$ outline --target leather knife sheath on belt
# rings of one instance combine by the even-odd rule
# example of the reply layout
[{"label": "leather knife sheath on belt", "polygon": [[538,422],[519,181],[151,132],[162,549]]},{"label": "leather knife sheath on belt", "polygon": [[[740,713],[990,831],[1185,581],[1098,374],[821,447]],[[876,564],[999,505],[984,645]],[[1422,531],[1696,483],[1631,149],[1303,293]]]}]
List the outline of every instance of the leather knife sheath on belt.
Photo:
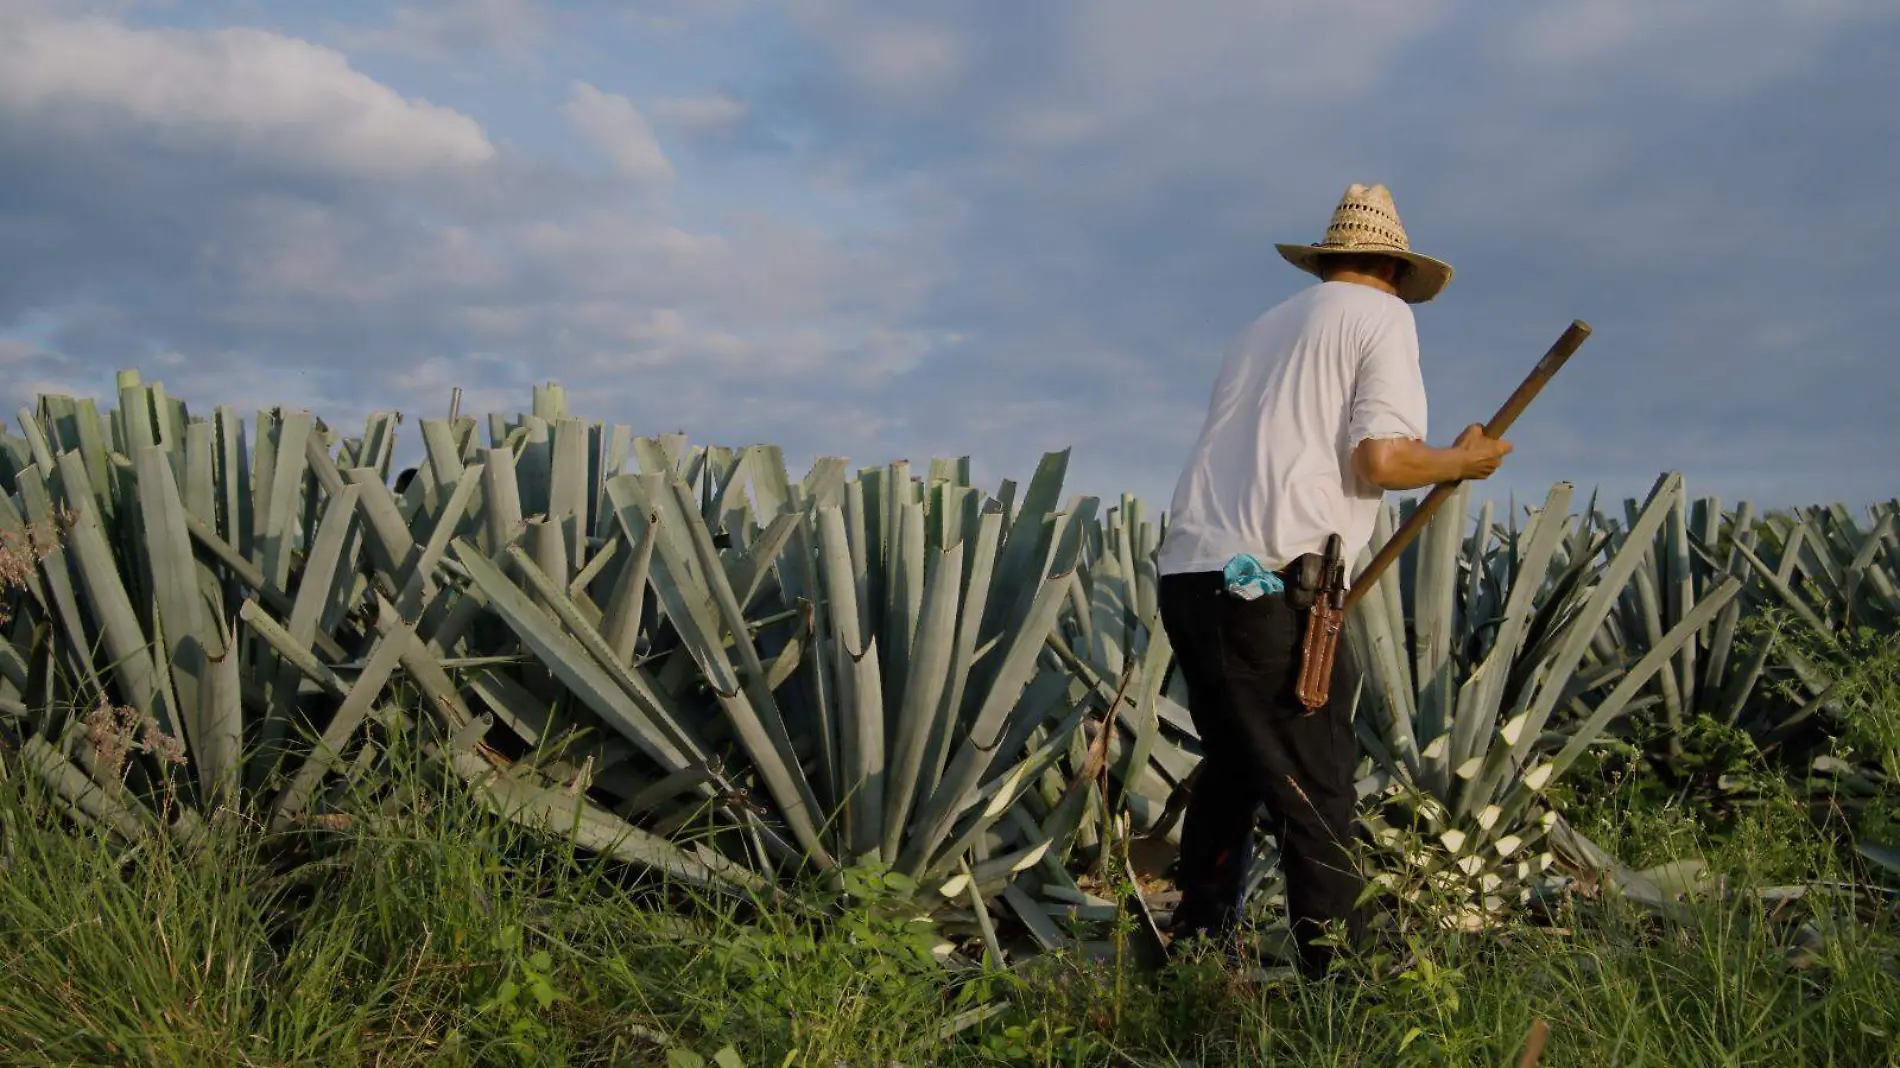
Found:
[{"label": "leather knife sheath on belt", "polygon": [[1323,556],[1307,555],[1298,562],[1292,586],[1291,606],[1307,610],[1308,619],[1303,638],[1296,694],[1310,716],[1328,702],[1339,633],[1344,627],[1346,578],[1342,541],[1337,533],[1329,536]]}]

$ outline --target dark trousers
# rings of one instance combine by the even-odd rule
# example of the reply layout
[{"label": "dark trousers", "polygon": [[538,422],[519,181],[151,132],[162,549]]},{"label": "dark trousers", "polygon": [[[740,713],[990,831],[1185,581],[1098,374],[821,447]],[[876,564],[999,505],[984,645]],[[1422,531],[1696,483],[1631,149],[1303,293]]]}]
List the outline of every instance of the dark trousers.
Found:
[{"label": "dark trousers", "polygon": [[1160,615],[1188,691],[1189,710],[1206,754],[1186,810],[1177,883],[1183,894],[1173,927],[1178,934],[1227,937],[1238,923],[1241,882],[1258,808],[1263,805],[1281,852],[1292,931],[1299,947],[1301,971],[1310,976],[1324,974],[1335,950],[1312,943],[1329,921],[1337,921],[1354,944],[1364,931],[1364,917],[1356,902],[1364,885],[1351,856],[1352,829],[1356,810],[1353,777],[1357,748],[1348,712],[1355,675],[1343,633],[1338,645],[1330,703],[1309,715],[1294,695],[1307,614],[1292,607],[1283,592],[1245,601],[1226,593],[1219,572],[1162,576],[1159,595]]}]

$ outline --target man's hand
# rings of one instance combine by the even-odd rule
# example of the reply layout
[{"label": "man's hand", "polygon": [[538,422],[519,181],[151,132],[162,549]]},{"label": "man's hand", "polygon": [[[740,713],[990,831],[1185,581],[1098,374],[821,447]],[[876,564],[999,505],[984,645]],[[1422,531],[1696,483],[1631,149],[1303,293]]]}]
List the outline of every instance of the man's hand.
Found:
[{"label": "man's hand", "polygon": [[1428,446],[1423,441],[1393,438],[1364,440],[1353,454],[1353,466],[1362,479],[1387,491],[1405,491],[1430,485],[1488,478],[1498,469],[1504,456],[1513,450],[1507,441],[1486,437],[1482,425],[1474,424],[1462,432],[1451,447],[1439,449]]},{"label": "man's hand", "polygon": [[1453,448],[1465,454],[1465,466],[1462,480],[1480,480],[1487,479],[1498,470],[1503,458],[1514,449],[1508,441],[1486,437],[1483,425],[1474,423],[1466,428],[1455,441]]}]

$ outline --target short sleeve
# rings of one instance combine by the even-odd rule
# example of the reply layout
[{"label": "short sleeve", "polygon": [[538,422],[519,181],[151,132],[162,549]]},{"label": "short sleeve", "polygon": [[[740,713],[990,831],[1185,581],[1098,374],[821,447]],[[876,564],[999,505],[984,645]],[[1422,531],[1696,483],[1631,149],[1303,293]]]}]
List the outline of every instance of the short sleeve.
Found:
[{"label": "short sleeve", "polygon": [[1374,438],[1426,439],[1427,435],[1427,404],[1420,363],[1416,328],[1409,314],[1382,317],[1368,325],[1368,338],[1353,386],[1348,447],[1355,448],[1361,441]]}]

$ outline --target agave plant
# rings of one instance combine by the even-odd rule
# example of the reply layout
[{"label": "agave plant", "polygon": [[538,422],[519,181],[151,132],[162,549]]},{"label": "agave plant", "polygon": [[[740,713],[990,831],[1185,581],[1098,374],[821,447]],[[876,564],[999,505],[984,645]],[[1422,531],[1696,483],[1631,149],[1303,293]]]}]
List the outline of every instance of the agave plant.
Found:
[{"label": "agave plant", "polygon": [[[1750,609],[1735,644],[1745,651],[1731,690],[1749,695],[1717,711],[1718,723],[1746,733],[1759,750],[1798,774],[1816,806],[1857,808],[1889,790],[1900,770],[1886,745],[1856,747],[1866,723],[1878,723],[1886,693],[1878,681],[1900,627],[1900,576],[1895,570],[1900,501],[1870,506],[1865,529],[1842,507],[1798,508],[1761,517],[1737,515],[1726,543],[1696,547],[1706,557],[1724,550],[1752,580],[1745,596]],[[1715,785],[1725,793],[1746,792],[1746,781],[1721,777]],[[1864,680],[1875,680],[1875,694],[1865,693]]]},{"label": "agave plant", "polygon": [[[822,458],[793,482],[776,447],[694,447],[678,434],[645,438],[568,415],[559,386],[537,387],[533,412],[487,418],[421,419],[422,461],[390,483],[400,417],[377,412],[359,437],[341,439],[306,411],[271,409],[247,426],[228,408],[203,419],[127,371],[116,408],[102,416],[93,401],[51,396],[20,415],[21,437],[0,436],[0,528],[69,518],[63,543],[36,563],[0,645],[0,710],[27,766],[58,788],[79,820],[191,836],[206,818],[242,810],[283,829],[324,823],[347,791],[376,783],[389,746],[413,738],[505,815],[680,879],[757,886],[800,871],[843,884],[847,869],[885,870],[915,886],[924,909],[994,937],[988,911],[1000,899],[1046,944],[1065,940],[1054,920],[1087,900],[1062,862],[1106,820],[1097,788],[1111,732],[1082,730],[1090,716],[1153,716],[1146,682],[1108,692],[1081,674],[1057,626],[1076,599],[1099,596],[1077,574],[1096,523],[1094,499],[1059,500],[1067,453],[1045,456],[1017,505],[1012,482],[993,497],[970,485],[967,460],[934,461],[920,477],[903,461],[848,474],[843,459]],[[133,739],[105,761],[83,713],[109,709]],[[1105,627],[1082,651],[1098,657],[1112,642]]]},{"label": "agave plant", "polygon": [[[1725,553],[1730,568],[1753,578],[1744,601],[1756,617],[1785,613],[1820,645],[1861,632],[1891,634],[1900,630],[1900,576],[1893,565],[1900,546],[1895,530],[1900,501],[1869,508],[1870,527],[1863,531],[1843,506],[1797,509],[1756,518],[1746,506],[1730,520],[1725,536],[1699,539],[1694,548],[1705,561]],[[1828,674],[1812,657],[1815,643],[1778,643],[1759,627],[1748,660],[1735,678],[1730,697],[1716,712],[1723,721],[1746,727],[1765,737],[1782,736],[1828,704]],[[1753,699],[1775,681],[1794,695],[1799,707],[1791,710]]]},{"label": "agave plant", "polygon": [[[183,403],[127,371],[110,412],[87,400],[44,396],[0,442],[0,531],[60,528],[57,544],[38,540],[0,639],[0,726],[16,739],[21,762],[59,789],[77,820],[192,838],[205,820],[242,810],[284,829],[327,822],[348,791],[375,790],[392,747],[412,740],[503,814],[639,865],[707,885],[765,886],[799,872],[846,886],[868,869],[912,888],[923,910],[996,943],[999,904],[1044,946],[1068,941],[1060,921],[1120,907],[1083,892],[1075,873],[1113,860],[1115,843],[1171,841],[1201,752],[1156,614],[1155,552],[1166,529],[1132,500],[1061,499],[1068,454],[1046,455],[1026,486],[978,490],[963,459],[859,468],[827,456],[794,481],[778,448],[701,446],[572,417],[558,384],[537,387],[529,413],[420,420],[421,461],[392,480],[401,417],[379,412],[347,440],[303,410],[191,415]],[[1824,678],[1794,650],[1748,639],[1750,615],[1776,605],[1829,627],[1896,621],[1892,508],[1863,533],[1836,510],[1764,518],[1689,499],[1673,474],[1613,522],[1591,502],[1575,517],[1561,482],[1522,527],[1455,498],[1349,621],[1362,679],[1353,699],[1364,752],[1360,784],[1388,882],[1407,893],[1438,885],[1482,912],[1525,897],[1551,862],[1546,834],[1584,864],[1597,856],[1544,800],[1572,762],[1631,716],[1753,718],[1764,682],[1790,679],[1824,702]],[[1252,875],[1272,893],[1273,851],[1264,848]],[[1386,511],[1363,565],[1406,513]]]},{"label": "agave plant", "polygon": [[[0,518],[43,527],[63,515],[63,538],[26,581],[25,604],[0,647],[22,762],[59,791],[77,820],[106,823],[123,837],[157,830],[191,839],[209,820],[245,810],[282,825],[317,815],[342,787],[373,777],[383,751],[375,733],[416,729],[410,711],[420,712],[453,754],[474,745],[484,721],[465,705],[443,667],[396,604],[422,607],[431,565],[385,554],[361,567],[366,541],[376,548],[433,516],[404,509],[371,474],[387,471],[395,419],[377,416],[364,439],[344,444],[340,466],[328,449],[334,438],[306,412],[259,412],[255,448],[247,448],[243,423],[227,408],[194,420],[182,404],[128,371],[119,378],[119,406],[104,418],[92,401],[50,396],[19,416],[24,437],[4,443],[13,463]],[[692,874],[699,868],[663,841],[635,837],[615,848]],[[397,673],[427,700],[410,700],[394,691]]]},{"label": "agave plant", "polygon": [[[1559,482],[1525,525],[1494,523],[1487,503],[1468,533],[1467,492],[1459,492],[1348,621],[1359,686],[1341,697],[1351,703],[1363,749],[1358,789],[1379,849],[1380,881],[1415,899],[1430,889],[1453,903],[1444,916],[1480,917],[1528,896],[1555,858],[1538,844],[1551,829],[1560,829],[1566,860],[1593,867],[1602,853],[1564,825],[1543,798],[1557,778],[1623,718],[1663,703],[1667,668],[1679,667],[1686,649],[1718,620],[1732,620],[1740,579],[1720,574],[1667,606],[1666,629],[1625,634],[1620,629],[1635,590],[1658,565],[1651,543],[1667,543],[1666,524],[1680,509],[1682,479],[1672,474],[1661,480],[1626,532],[1605,521],[1593,505],[1571,517],[1571,486]],[[1153,531],[1133,523],[1108,527],[1083,572],[1074,609],[1064,625],[1064,655],[1083,679],[1105,693],[1129,649],[1141,651],[1140,674],[1151,683],[1152,716],[1122,716],[1115,771],[1135,830],[1155,839],[1173,839],[1200,752],[1153,608]],[[1262,838],[1244,886],[1265,906],[1279,893],[1274,844]],[[1373,541],[1355,563],[1355,575],[1368,564],[1413,506],[1409,502],[1381,513]],[[1124,501],[1122,514],[1138,517],[1138,505]],[[1639,876],[1618,869],[1626,885]],[[1122,575],[1137,579],[1128,593]]]},{"label": "agave plant", "polygon": [[[1146,520],[1140,500],[1124,494],[1118,507],[1109,509],[1103,521],[1088,526],[1083,559],[1052,645],[1082,685],[1111,700],[1119,688],[1123,695],[1104,741],[1108,777],[1115,787],[1108,803],[1125,810],[1132,831],[1178,843],[1178,809],[1184,787],[1201,757],[1199,738],[1186,709],[1184,684],[1173,671],[1172,649],[1158,618],[1158,576],[1155,557],[1166,527]],[[1088,814],[1090,827],[1109,814],[1104,810]]]},{"label": "agave plant", "polygon": [[[1713,498],[1691,502],[1679,489],[1665,524],[1619,605],[1598,635],[1597,652],[1606,659],[1653,642],[1679,622],[1711,590],[1731,577],[1743,579],[1743,587],[1705,630],[1683,644],[1652,684],[1646,733],[1659,740],[1648,760],[1680,786],[1738,798],[1751,787],[1735,760],[1751,748],[1800,773],[1813,772],[1818,802],[1831,805],[1865,791],[1878,771],[1839,757],[1837,741],[1858,711],[1845,705],[1834,681],[1852,673],[1868,647],[1900,630],[1900,599],[1888,562],[1894,542],[1894,505],[1873,506],[1864,530],[1841,505],[1758,514],[1748,502],[1726,513]],[[1614,523],[1599,516],[1617,546],[1624,538]],[[1633,520],[1638,502],[1623,505]]]},{"label": "agave plant", "polygon": [[[1381,845],[1379,882],[1408,897],[1449,893],[1461,921],[1475,922],[1531,894],[1554,861],[1543,839],[1561,818],[1543,799],[1551,785],[1621,717],[1642,706],[1652,679],[1722,612],[1741,586],[1727,577],[1710,589],[1668,629],[1634,649],[1602,644],[1603,629],[1651,552],[1650,542],[1670,514],[1682,480],[1673,474],[1661,480],[1622,538],[1597,528],[1592,508],[1572,522],[1569,484],[1557,483],[1523,529],[1493,527],[1488,504],[1468,535],[1467,489],[1458,490],[1406,554],[1399,576],[1360,601],[1347,625],[1358,670],[1357,723],[1369,764],[1362,791],[1378,794],[1365,815]],[[1354,570],[1364,567],[1395,527],[1388,510]]]}]

